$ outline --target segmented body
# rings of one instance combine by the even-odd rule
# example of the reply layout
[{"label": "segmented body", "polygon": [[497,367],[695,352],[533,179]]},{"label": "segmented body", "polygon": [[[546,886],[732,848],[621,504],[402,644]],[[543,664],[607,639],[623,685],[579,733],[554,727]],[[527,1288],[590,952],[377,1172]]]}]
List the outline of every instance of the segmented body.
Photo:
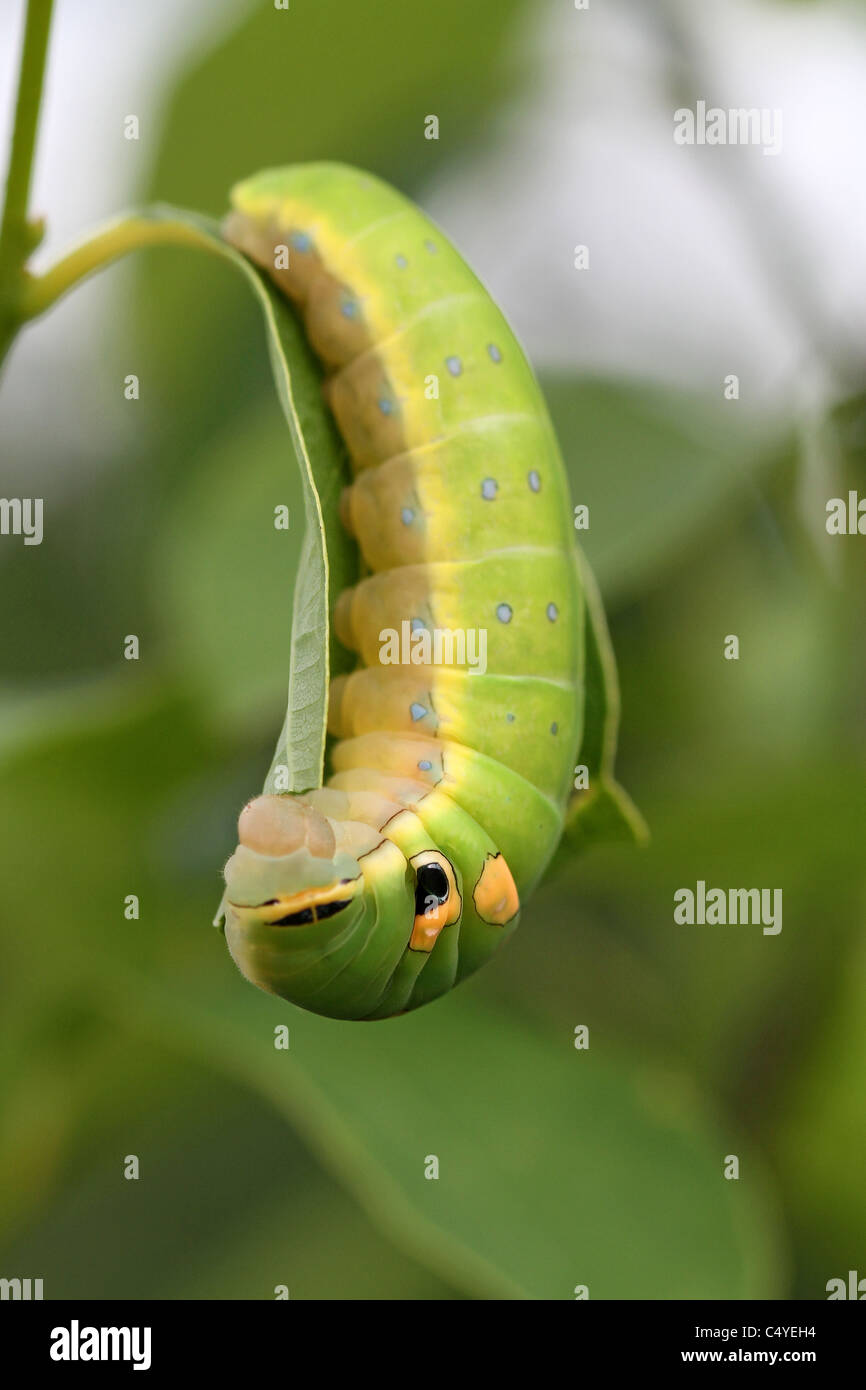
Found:
[{"label": "segmented body", "polygon": [[[344,498],[343,515],[370,573],[340,597],[334,618],[338,637],[359,656],[358,670],[332,684],[328,727],[336,737],[327,785],[304,798],[329,820],[337,847],[358,859],[369,895],[383,895],[387,878],[410,878],[419,856],[435,848],[452,868],[457,891],[447,912],[391,924],[384,912],[367,918],[362,934],[308,972],[321,1011],[362,1018],[392,1014],[434,998],[481,964],[517,925],[519,907],[546,868],[560,837],[582,727],[583,605],[566,476],[545,403],[525,356],[497,306],[438,228],[397,192],[368,175],[339,165],[309,165],[258,176],[234,189],[227,235],[269,273],[295,305],[326,372],[325,392],[350,456],[354,479]],[[457,664],[460,651],[439,650],[440,664],[382,664],[383,633],[409,634],[417,652],[422,631],[466,634],[477,658],[486,633],[486,671]],[[382,968],[369,972],[371,950]]]}]

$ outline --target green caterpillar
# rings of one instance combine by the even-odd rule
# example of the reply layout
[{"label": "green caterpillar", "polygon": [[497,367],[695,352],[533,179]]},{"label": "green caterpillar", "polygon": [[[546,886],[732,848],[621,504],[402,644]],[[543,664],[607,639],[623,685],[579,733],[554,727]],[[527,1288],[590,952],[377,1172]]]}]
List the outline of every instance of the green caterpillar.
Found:
[{"label": "green caterpillar", "polygon": [[337,637],[360,658],[356,671],[331,683],[329,712],[333,771],[325,786],[300,795],[261,795],[239,817],[239,846],[225,868],[225,936],[234,961],[252,983],[323,1015],[352,1019],[382,1019],[432,1001],[478,968],[517,927],[520,908],[542,876],[560,841],[584,728],[585,660],[603,643],[597,607],[587,604],[564,467],[541,392],[520,347],[497,306],[442,233],[410,201],[368,174],[339,165],[315,164],[262,173],[234,188],[225,236],[272,276],[294,305],[325,371],[325,394],[351,458],[354,480],[344,495],[341,515],[358,543],[367,576],[339,597],[334,620]]}]

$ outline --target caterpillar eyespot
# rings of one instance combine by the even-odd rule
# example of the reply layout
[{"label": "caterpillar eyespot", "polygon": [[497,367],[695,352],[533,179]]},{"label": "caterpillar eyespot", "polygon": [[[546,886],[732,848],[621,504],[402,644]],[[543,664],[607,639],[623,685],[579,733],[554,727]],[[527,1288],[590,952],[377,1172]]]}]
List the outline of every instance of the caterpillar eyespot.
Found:
[{"label": "caterpillar eyespot", "polygon": [[[404,1013],[445,993],[489,958],[517,927],[521,908],[549,863],[561,837],[583,732],[586,610],[567,478],[544,400],[525,356],[497,306],[439,229],[393,188],[346,166],[313,164],[263,173],[235,187],[224,235],[274,279],[296,310],[325,373],[325,395],[348,451],[354,477],[341,502],[340,519],[359,545],[367,576],[341,596],[334,622],[340,640],[357,654],[357,670],[332,682],[328,727],[335,740],[327,785],[302,796],[260,796],[240,816],[238,848],[226,867],[225,936],[237,966],[254,984],[316,1012],[337,1018],[374,1019]],[[443,659],[382,664],[380,634],[485,633],[487,667],[471,671],[457,659],[467,644],[428,644]],[[287,263],[275,264],[274,246],[289,247]]]}]

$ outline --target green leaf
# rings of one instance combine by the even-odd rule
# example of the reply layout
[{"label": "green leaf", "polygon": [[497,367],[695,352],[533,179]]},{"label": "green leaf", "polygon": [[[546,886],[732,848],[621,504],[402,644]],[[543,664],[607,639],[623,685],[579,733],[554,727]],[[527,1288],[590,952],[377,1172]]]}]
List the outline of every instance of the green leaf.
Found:
[{"label": "green leaf", "polygon": [[202,247],[224,257],[242,273],[264,316],[270,364],[301,478],[303,501],[303,533],[292,610],[287,713],[266,785],[271,790],[277,766],[285,770],[281,790],[299,792],[321,784],[324,762],[329,674],[329,568],[323,513],[311,459],[315,458],[318,477],[326,481],[330,519],[335,530],[338,481],[344,475],[344,454],[320,393],[320,375],[299,323],[282,296],[249,261],[222,239],[218,228],[210,219],[160,206],[145,214],[150,218],[183,225]]},{"label": "green leaf", "polygon": [[649,830],[643,817],[624,789],[613,779],[603,776],[583,795],[576,795],[568,809],[565,827],[565,842],[562,850],[571,854],[581,853],[597,844],[611,842],[622,842],[643,847],[649,841]]},{"label": "green leaf", "polygon": [[620,699],[616,663],[599,590],[586,558],[579,552],[586,613],[585,626],[584,729],[577,765],[587,768],[589,787],[575,793],[569,805],[565,827],[565,840],[552,867],[562,863],[564,855],[581,851],[594,843],[623,840],[643,846],[649,838],[648,827],[626,792],[614,780],[614,767],[620,712]]}]

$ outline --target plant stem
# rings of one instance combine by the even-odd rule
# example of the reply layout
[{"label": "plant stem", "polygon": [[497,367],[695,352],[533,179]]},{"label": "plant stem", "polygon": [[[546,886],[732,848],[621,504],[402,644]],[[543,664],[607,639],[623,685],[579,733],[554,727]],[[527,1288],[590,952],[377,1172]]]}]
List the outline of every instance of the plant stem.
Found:
[{"label": "plant stem", "polygon": [[28,221],[27,208],[42,92],[53,0],[28,0],[24,31],[16,107],[3,214],[0,224],[0,359],[18,327],[18,300],[23,287],[23,266],[41,235],[41,226]]},{"label": "plant stem", "polygon": [[20,320],[25,321],[42,314],[82,281],[127,253],[153,245],[189,245],[215,252],[214,240],[204,229],[156,209],[152,212],[127,216],[108,226],[74,249],[42,275],[26,277],[18,306]]}]

